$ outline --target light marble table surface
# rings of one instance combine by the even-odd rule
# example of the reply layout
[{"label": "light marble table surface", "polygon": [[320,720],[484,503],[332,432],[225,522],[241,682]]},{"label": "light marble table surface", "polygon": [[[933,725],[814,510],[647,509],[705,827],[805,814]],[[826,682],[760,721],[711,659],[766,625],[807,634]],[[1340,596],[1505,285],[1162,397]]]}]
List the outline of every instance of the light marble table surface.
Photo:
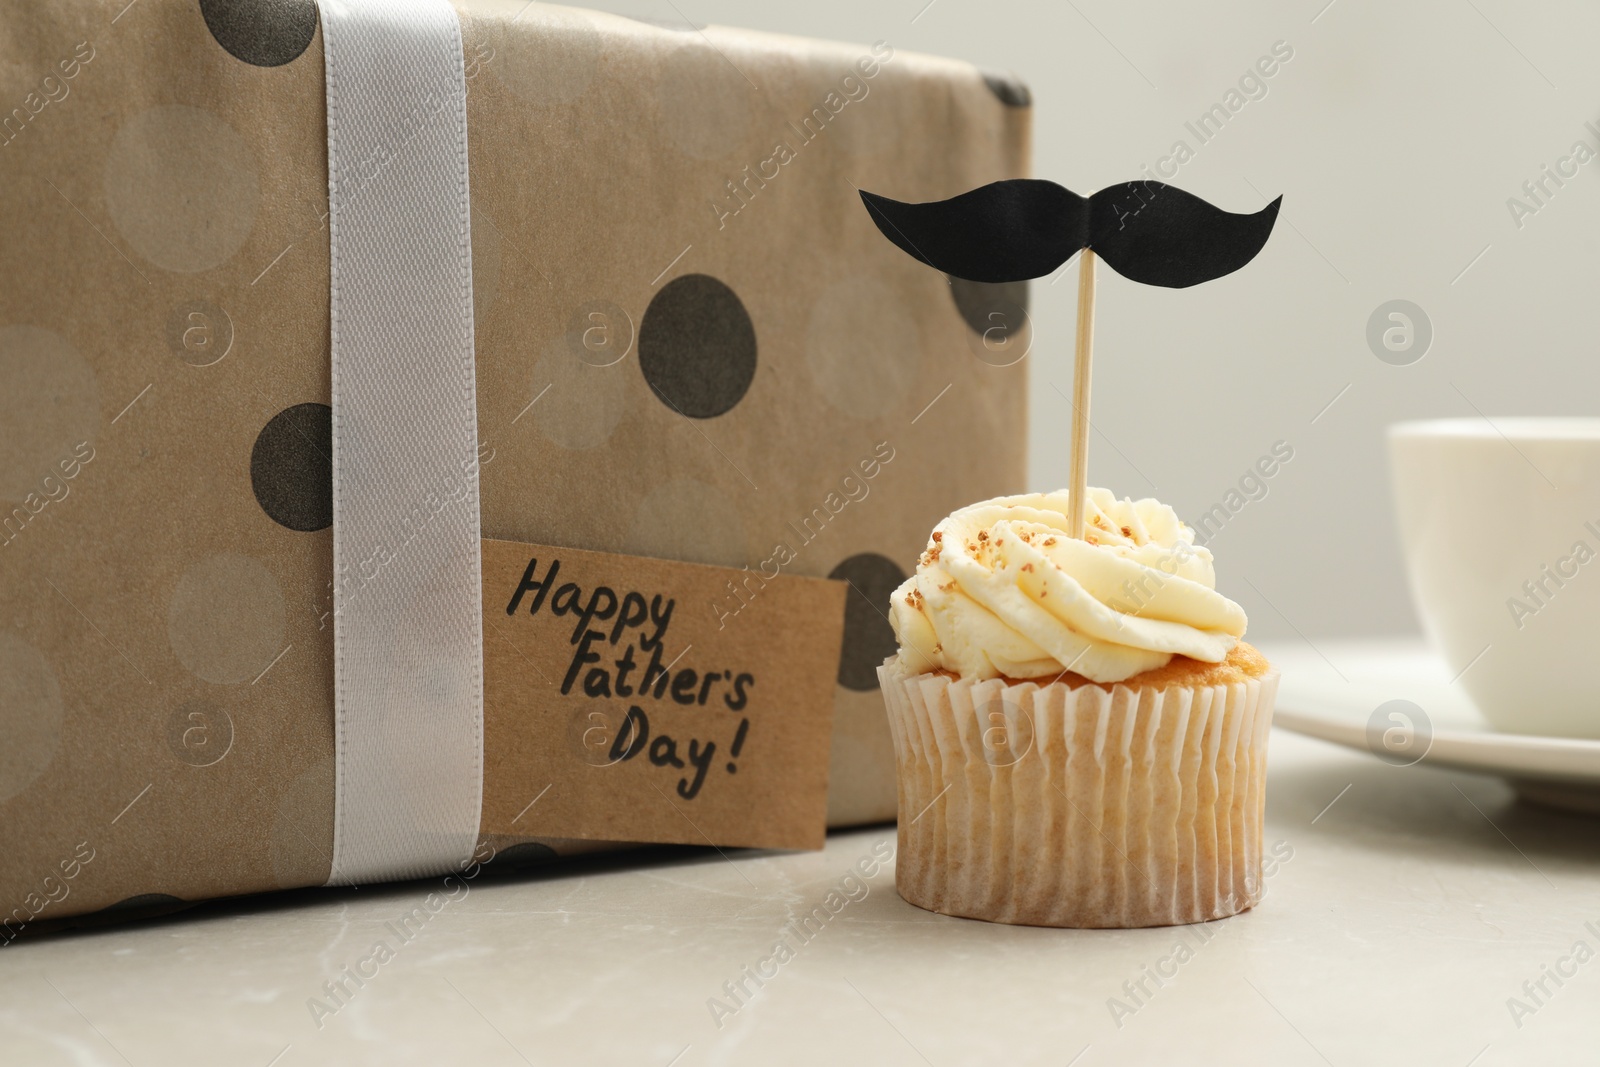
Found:
[{"label": "light marble table surface", "polygon": [[[998,926],[926,914],[899,899],[889,866],[856,885],[847,880],[859,861],[893,845],[892,827],[838,833],[817,853],[687,851],[579,862],[501,878],[486,874],[401,941],[393,926],[440,886],[433,883],[301,892],[214,905],[137,925],[21,940],[0,951],[0,1065],[301,1067],[310,1064],[818,1064],[1116,1064],[1427,1065],[1595,1064],[1600,1058],[1600,964],[1574,945],[1600,950],[1600,821],[1519,804],[1501,781],[1418,766],[1403,768],[1277,729],[1271,742],[1266,844],[1282,857],[1267,877],[1267,898],[1251,913],[1201,927],[1116,931],[1062,931]],[[787,925],[836,892],[832,915],[742,1004],[725,991],[769,954]],[[1322,643],[1268,650],[1289,676],[1316,677],[1331,662],[1358,681],[1371,647]],[[314,1020],[310,1002],[381,940],[400,947],[331,1013]]]}]

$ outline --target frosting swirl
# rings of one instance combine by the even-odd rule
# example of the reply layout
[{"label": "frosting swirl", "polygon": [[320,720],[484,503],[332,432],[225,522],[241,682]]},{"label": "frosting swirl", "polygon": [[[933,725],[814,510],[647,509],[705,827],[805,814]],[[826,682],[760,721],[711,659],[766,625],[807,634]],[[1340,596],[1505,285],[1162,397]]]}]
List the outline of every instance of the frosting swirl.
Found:
[{"label": "frosting swirl", "polygon": [[916,673],[942,668],[967,677],[1053,680],[1069,670],[1095,682],[1112,683],[1166,665],[1175,654],[1214,663],[1223,661],[1246,631],[1246,615],[1240,606],[1215,591],[1213,558],[1171,508],[1152,499],[1118,500],[1106,489],[1090,488],[1085,503],[1087,536],[1081,541],[1068,534],[1067,492],[1010,496],[977,503],[954,512],[936,527],[915,573],[891,595],[891,618],[905,669]]}]

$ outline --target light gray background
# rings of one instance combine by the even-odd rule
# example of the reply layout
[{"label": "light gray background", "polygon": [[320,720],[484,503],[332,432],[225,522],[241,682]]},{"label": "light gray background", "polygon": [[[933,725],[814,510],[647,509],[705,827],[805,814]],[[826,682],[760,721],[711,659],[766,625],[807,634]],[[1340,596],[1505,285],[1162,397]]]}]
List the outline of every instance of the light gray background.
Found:
[{"label": "light gray background", "polygon": [[[1403,633],[1416,630],[1394,528],[1382,429],[1393,420],[1433,416],[1593,414],[1600,378],[1590,320],[1600,267],[1600,159],[1585,165],[1518,227],[1506,202],[1522,188],[1581,141],[1600,149],[1585,123],[1600,120],[1600,69],[1591,52],[1600,34],[1600,9],[1571,0],[1534,6],[1506,0],[1229,2],[1221,5],[1093,0],[764,0],[592,0],[588,6],[639,16],[735,25],[954,56],[1021,75],[1035,94],[1036,172],[1084,193],[1137,176],[1191,133],[1186,129],[1281,40],[1294,55],[1170,181],[1232,211],[1254,210],[1280,192],[1286,197],[1278,229],[1258,260],[1234,276],[1183,292],[1140,287],[1101,269],[1089,480],[1124,495],[1156,495],[1193,523],[1280,439],[1295,456],[1214,538],[1221,589],[1248,609],[1252,638]],[[1076,266],[1054,282],[1035,282],[1030,481],[1033,488],[1060,488],[1067,480]],[[1434,326],[1431,350],[1409,367],[1381,363],[1366,344],[1367,320],[1380,305],[1398,298],[1418,303]]]}]

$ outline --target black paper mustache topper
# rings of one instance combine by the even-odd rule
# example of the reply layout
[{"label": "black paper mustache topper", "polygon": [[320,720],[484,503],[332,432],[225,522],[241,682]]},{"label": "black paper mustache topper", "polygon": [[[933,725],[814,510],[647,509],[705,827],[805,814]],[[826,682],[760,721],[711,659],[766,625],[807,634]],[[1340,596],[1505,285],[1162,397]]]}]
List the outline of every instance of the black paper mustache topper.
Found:
[{"label": "black paper mustache topper", "polygon": [[946,274],[969,281],[995,283],[1020,281],[1050,275],[1080,249],[1089,248],[1125,278],[1146,284],[1180,289],[1222,277],[1247,264],[1261,251],[1274,226],[1283,197],[1252,214],[1229,213],[1181,189],[1149,179],[1112,185],[1085,198],[1054,182],[1035,178],[997,181],[943,201],[907,204],[864,191],[860,195],[879,230],[903,251]]},{"label": "black paper mustache topper", "polygon": [[1230,214],[1181,189],[1149,179],[1106,187],[1086,199],[1050,180],[1015,179],[996,182],[940,202],[906,204],[861,190],[860,195],[875,224],[888,239],[912,257],[951,276],[980,284],[1017,282],[1050,275],[1081,250],[1074,371],[1068,530],[1072,537],[1094,541],[1085,520],[1090,393],[1097,258],[1134,282],[1171,288],[1185,288],[1224,276],[1247,264],[1260,252],[1275,226],[1282,196],[1254,214]]}]

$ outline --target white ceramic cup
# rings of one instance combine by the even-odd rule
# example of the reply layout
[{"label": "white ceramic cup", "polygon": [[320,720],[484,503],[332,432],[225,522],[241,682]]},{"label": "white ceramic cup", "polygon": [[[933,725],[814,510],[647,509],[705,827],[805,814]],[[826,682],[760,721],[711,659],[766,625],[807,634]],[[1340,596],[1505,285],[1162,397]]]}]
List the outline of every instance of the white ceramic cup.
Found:
[{"label": "white ceramic cup", "polygon": [[1600,739],[1600,418],[1479,418],[1400,423],[1388,430],[1393,489],[1412,594],[1428,636],[1490,724],[1505,732]]}]

